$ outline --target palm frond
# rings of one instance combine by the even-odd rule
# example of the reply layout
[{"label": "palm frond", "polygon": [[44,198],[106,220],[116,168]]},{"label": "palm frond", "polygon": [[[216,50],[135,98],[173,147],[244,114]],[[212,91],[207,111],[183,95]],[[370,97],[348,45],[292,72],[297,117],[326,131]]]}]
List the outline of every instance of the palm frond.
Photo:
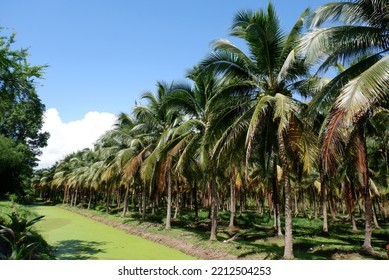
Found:
[{"label": "palm frond", "polygon": [[329,22],[334,22],[342,20],[349,22],[348,17],[355,14],[351,12],[355,9],[355,3],[348,1],[345,2],[333,2],[326,4],[320,6],[313,12],[309,22],[310,24],[310,28],[315,28],[320,26],[324,23]]},{"label": "palm frond", "polygon": [[292,29],[287,36],[282,52],[281,57],[286,57],[290,56],[290,54],[296,47],[301,36],[303,30],[304,24],[309,13],[309,7],[302,12],[302,13],[297,20]]},{"label": "palm frond", "polygon": [[342,148],[342,138],[340,128],[343,123],[346,112],[340,109],[332,112],[327,119],[328,124],[324,126],[325,130],[323,133],[323,138],[321,150],[321,160],[323,172],[326,174],[335,172],[337,165],[337,159],[343,156],[344,152]]},{"label": "palm frond", "polygon": [[247,163],[253,144],[254,137],[260,121],[262,116],[265,115],[268,110],[268,108],[272,106],[275,101],[274,97],[269,95],[266,95],[261,97],[258,103],[256,104],[255,109],[252,116],[248,130],[246,140],[246,163]]},{"label": "palm frond", "polygon": [[382,54],[375,54],[353,65],[335,77],[330,80],[322,89],[318,91],[309,104],[309,114],[320,111],[323,111],[323,106],[334,103],[336,99],[339,95],[341,90],[348,82],[356,77],[365,71],[380,60]]},{"label": "palm frond", "polygon": [[278,121],[278,134],[280,135],[286,131],[289,126],[289,122],[293,114],[297,114],[298,110],[297,106],[294,100],[291,98],[285,95],[278,93],[277,93],[274,98],[274,114],[273,119],[274,121]]},{"label": "palm frond", "polygon": [[349,81],[347,85],[342,88],[339,96],[336,101],[336,107],[348,111],[347,115],[348,119],[354,116],[361,111],[371,107],[373,104],[385,101],[388,97],[389,91],[389,54],[377,62],[351,81]]}]

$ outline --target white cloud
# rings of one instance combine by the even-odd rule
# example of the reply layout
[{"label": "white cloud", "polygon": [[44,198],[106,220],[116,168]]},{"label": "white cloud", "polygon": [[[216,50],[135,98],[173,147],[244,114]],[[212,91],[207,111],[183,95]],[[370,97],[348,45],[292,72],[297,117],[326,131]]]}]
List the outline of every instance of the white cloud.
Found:
[{"label": "white cloud", "polygon": [[63,123],[58,112],[55,108],[50,108],[45,113],[45,119],[42,130],[50,133],[50,137],[48,141],[48,145],[42,149],[42,154],[39,158],[40,162],[38,168],[44,168],[49,167],[57,161],[62,159],[67,155],[73,152],[89,147],[93,147],[93,145],[102,134],[111,128],[117,118],[112,113],[96,112],[90,112],[86,113],[83,119],[66,123]]}]

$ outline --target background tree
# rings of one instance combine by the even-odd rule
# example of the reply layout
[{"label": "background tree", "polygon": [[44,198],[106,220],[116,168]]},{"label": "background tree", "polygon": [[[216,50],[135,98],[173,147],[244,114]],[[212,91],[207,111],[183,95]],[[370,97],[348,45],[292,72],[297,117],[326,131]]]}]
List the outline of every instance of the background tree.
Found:
[{"label": "background tree", "polygon": [[27,186],[28,180],[37,161],[37,157],[40,153],[40,149],[45,146],[49,135],[45,132],[41,132],[43,121],[43,115],[45,108],[38,96],[36,90],[37,83],[36,80],[42,78],[43,71],[46,66],[31,66],[28,62],[28,49],[12,50],[15,35],[8,36],[0,36],[0,143],[0,152],[2,155],[0,161],[0,178],[1,182],[0,195],[1,196],[8,192],[15,193],[23,193],[23,188]]},{"label": "background tree", "polygon": [[[301,36],[304,20],[308,13],[308,9],[303,12],[290,32],[285,34],[280,26],[280,22],[273,5],[270,2],[266,9],[255,11],[244,11],[236,13],[231,30],[231,35],[244,40],[249,50],[249,55],[227,40],[218,40],[214,42],[214,53],[200,63],[207,70],[212,70],[223,75],[227,79],[238,79],[245,82],[244,99],[247,93],[251,94],[252,109],[244,113],[242,118],[246,118],[251,113],[246,143],[248,159],[256,142],[261,143],[259,152],[264,164],[273,169],[272,176],[277,177],[277,163],[279,162],[283,169],[283,183],[285,195],[285,248],[284,259],[293,259],[291,202],[290,198],[291,190],[289,175],[290,171],[289,160],[287,152],[297,148],[303,152],[308,148],[307,143],[302,141],[300,146],[294,141],[300,140],[305,134],[301,133],[302,121],[299,116],[302,104],[292,98],[293,93],[297,93],[298,82],[307,77],[308,69],[303,60],[297,56],[294,50]],[[310,165],[311,160],[307,154],[301,157],[306,165]],[[273,194],[278,194],[278,186],[276,182]],[[247,84],[252,86],[247,89]],[[279,201],[274,201],[276,206]],[[274,195],[275,199],[279,195]]]},{"label": "background tree", "polygon": [[[389,78],[388,34],[388,0],[358,0],[353,1],[334,2],[323,5],[314,11],[311,21],[311,32],[305,35],[301,43],[301,50],[305,52],[307,62],[320,62],[319,72],[324,72],[340,63],[347,68],[329,82],[320,93],[314,97],[311,103],[313,108],[318,111],[322,109],[321,104],[332,104],[331,109],[323,126],[322,135],[323,142],[321,154],[322,175],[333,176],[337,166],[341,161],[344,153],[339,143],[344,139],[354,141],[357,147],[356,165],[358,169],[360,184],[365,188],[365,239],[362,249],[368,252],[373,251],[371,244],[372,222],[372,204],[370,195],[369,170],[367,157],[366,136],[366,123],[379,106],[387,106]],[[353,64],[356,58],[361,58],[358,63]]]}]

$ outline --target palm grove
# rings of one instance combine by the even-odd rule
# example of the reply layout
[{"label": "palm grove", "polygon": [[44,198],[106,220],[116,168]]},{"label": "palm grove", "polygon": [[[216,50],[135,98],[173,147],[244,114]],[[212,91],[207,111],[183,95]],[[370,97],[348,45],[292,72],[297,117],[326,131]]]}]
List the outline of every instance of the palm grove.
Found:
[{"label": "palm grove", "polygon": [[330,231],[327,216],[334,218],[337,212],[346,209],[352,228],[356,230],[355,216],[358,206],[364,214],[365,236],[362,248],[365,252],[373,252],[371,241],[374,223],[378,214],[386,216],[388,157],[388,129],[387,91],[389,80],[388,0],[361,0],[329,3],[313,11],[303,10],[293,27],[287,31],[280,29],[280,21],[272,4],[261,10],[236,12],[229,34],[244,42],[247,48],[243,50],[227,40],[214,40],[212,52],[187,73],[188,82],[158,82],[155,92],[146,92],[141,96],[143,104],[137,104],[129,115],[121,112],[114,127],[99,139],[93,149],[87,149],[71,154],[50,168],[37,171],[30,184],[44,196],[72,205],[83,205],[88,208],[103,204],[107,213],[114,207],[122,209],[123,218],[129,208],[139,209],[142,222],[148,215],[166,210],[165,228],[170,230],[172,217],[178,215],[180,209],[191,209],[198,220],[198,209],[209,209],[210,225],[210,240],[217,240],[219,209],[228,209],[230,213],[230,226],[233,227],[239,204],[239,211],[255,207],[260,214],[266,211],[272,215],[277,234],[285,238],[284,259],[293,259],[293,214],[321,211],[324,232]]}]

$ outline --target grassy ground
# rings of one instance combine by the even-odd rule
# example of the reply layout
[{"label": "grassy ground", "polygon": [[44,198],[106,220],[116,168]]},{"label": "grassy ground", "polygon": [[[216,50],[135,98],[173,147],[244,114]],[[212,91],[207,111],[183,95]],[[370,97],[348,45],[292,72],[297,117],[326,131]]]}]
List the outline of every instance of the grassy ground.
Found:
[{"label": "grassy ground", "polygon": [[[76,211],[87,216],[96,218],[112,226],[118,227],[127,231],[170,246],[203,259],[213,259],[217,258],[224,259],[282,259],[284,238],[276,236],[276,232],[273,228],[273,219],[267,215],[259,215],[254,212],[247,212],[236,218],[236,226],[233,230],[228,228],[229,212],[220,212],[218,242],[208,242],[209,236],[210,222],[208,218],[208,212],[199,211],[199,221],[194,223],[194,212],[181,212],[178,219],[172,221],[172,230],[164,230],[164,221],[165,217],[163,209],[159,214],[148,214],[146,222],[140,224],[140,216],[138,212],[129,212],[125,218],[120,217],[120,211],[113,210],[108,215],[101,211],[64,207],[69,210]],[[293,221],[294,247],[294,255],[296,259],[310,260],[361,259],[387,259],[385,245],[389,243],[389,220],[380,220],[380,228],[374,228],[372,244],[377,254],[373,255],[365,255],[359,252],[364,239],[364,222],[362,218],[358,218],[358,232],[352,232],[350,223],[347,217],[338,217],[338,221],[330,222],[329,229],[329,234],[323,235],[321,229],[322,225],[320,219],[311,219],[304,217],[294,217]],[[239,237],[230,242],[224,242],[237,234]],[[0,214],[5,210],[0,202]],[[95,243],[93,248],[99,248],[100,244]],[[109,236],[102,240],[109,240]],[[64,221],[56,221],[60,224]]]},{"label": "grassy ground", "polygon": [[[183,241],[196,246],[231,255],[241,259],[282,259],[284,238],[276,236],[276,232],[273,228],[273,219],[267,215],[259,215],[254,212],[247,212],[236,218],[236,226],[233,230],[228,228],[229,212],[220,212],[218,242],[209,242],[209,225],[208,212],[199,212],[199,222],[194,223],[193,212],[182,212],[177,220],[173,220],[171,230],[164,230],[164,215],[163,211],[158,215],[148,215],[146,223],[140,223],[140,217],[138,212],[130,212],[124,219],[120,217],[120,213],[113,212],[108,215],[100,211],[88,212],[101,217],[106,220],[131,226],[153,234],[162,235],[175,239]],[[294,255],[296,259],[311,260],[354,259],[387,259],[385,244],[389,244],[389,221],[380,220],[380,228],[374,228],[372,244],[377,254],[373,255],[364,255],[360,251],[364,238],[364,222],[362,218],[358,219],[358,232],[352,232],[350,223],[346,217],[339,217],[338,221],[330,222],[329,229],[329,234],[322,234],[322,224],[320,219],[309,219],[305,217],[294,217],[293,221],[294,235]],[[239,237],[230,242],[225,242],[237,233]]]}]

